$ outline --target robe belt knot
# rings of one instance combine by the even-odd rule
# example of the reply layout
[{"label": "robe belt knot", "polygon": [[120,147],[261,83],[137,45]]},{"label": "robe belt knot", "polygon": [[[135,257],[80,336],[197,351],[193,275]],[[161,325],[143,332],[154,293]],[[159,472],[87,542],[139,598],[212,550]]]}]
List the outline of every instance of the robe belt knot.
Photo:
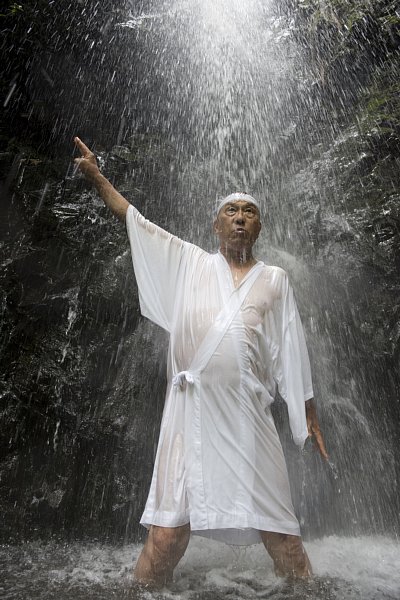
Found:
[{"label": "robe belt knot", "polygon": [[194,384],[194,374],[189,371],[181,371],[173,377],[172,382],[173,386],[175,387],[179,387],[183,390],[183,387],[186,382],[191,385]]}]

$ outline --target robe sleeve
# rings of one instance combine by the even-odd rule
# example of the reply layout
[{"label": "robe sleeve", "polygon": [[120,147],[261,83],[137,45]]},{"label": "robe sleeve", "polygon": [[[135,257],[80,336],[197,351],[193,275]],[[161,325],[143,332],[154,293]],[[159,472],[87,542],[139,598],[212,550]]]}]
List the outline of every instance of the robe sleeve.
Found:
[{"label": "robe sleeve", "polygon": [[303,328],[292,289],[287,274],[281,269],[277,269],[276,284],[277,297],[275,301],[274,306],[277,340],[279,347],[279,352],[277,356],[275,378],[277,382],[279,393],[285,401],[288,408],[289,420],[294,442],[302,447],[308,435],[305,410],[305,402],[313,397],[312,379],[309,358]]},{"label": "robe sleeve", "polygon": [[180,284],[180,279],[188,247],[192,246],[147,220],[132,204],[128,209],[126,217],[127,232],[131,248],[133,265],[138,286],[141,312],[143,315],[169,332],[171,331],[174,315],[174,309],[176,302],[176,294]]}]

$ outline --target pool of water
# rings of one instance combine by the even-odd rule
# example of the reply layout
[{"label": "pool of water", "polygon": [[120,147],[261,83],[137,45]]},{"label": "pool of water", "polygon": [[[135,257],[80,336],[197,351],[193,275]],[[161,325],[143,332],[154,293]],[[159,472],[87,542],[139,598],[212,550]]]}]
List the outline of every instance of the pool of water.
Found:
[{"label": "pool of water", "polygon": [[140,550],[140,546],[117,547],[106,545],[74,543],[70,544],[31,542],[19,545],[4,545],[0,547],[0,597],[4,600],[95,600],[115,599],[128,600],[156,600],[169,599],[195,600],[250,599],[265,598],[278,600],[400,600],[400,544],[395,540],[383,537],[342,538],[333,536],[305,544],[315,571],[315,580],[307,583],[290,583],[275,577],[271,562],[260,544],[243,550],[198,538],[192,539],[188,550],[176,572],[175,580],[170,588],[155,592],[138,588],[131,579],[132,564]]}]

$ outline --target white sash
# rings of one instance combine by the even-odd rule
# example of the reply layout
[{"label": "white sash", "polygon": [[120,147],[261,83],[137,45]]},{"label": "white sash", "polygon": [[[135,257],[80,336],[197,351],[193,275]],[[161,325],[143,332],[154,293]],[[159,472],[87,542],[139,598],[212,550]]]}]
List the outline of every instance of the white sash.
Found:
[{"label": "white sash", "polygon": [[239,311],[247,295],[264,267],[264,263],[258,262],[252,269],[247,277],[238,288],[234,289],[227,302],[219,313],[203,339],[190,365],[188,370],[182,371],[173,376],[172,382],[173,386],[182,388],[185,382],[192,384],[205,368],[222,340],[233,320]]}]

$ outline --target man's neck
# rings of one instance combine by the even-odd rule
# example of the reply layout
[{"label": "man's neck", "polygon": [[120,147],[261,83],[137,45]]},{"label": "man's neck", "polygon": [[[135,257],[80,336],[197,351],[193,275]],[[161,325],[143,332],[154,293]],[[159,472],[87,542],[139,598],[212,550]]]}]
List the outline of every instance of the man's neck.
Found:
[{"label": "man's neck", "polygon": [[252,267],[256,262],[255,258],[253,257],[251,248],[243,248],[239,249],[223,248],[221,246],[220,251],[222,255],[223,255],[231,268],[244,269]]}]

